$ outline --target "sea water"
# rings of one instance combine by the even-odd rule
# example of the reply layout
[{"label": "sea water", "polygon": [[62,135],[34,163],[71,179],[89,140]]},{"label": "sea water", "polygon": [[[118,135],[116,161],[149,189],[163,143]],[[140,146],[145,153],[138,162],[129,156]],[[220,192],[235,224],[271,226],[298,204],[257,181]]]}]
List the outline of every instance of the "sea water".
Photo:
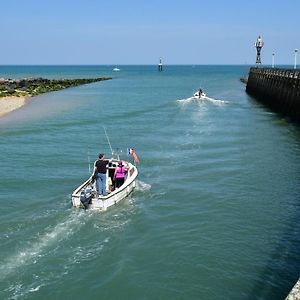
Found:
[{"label": "sea water", "polygon": [[[35,77],[58,78],[78,78],[112,76],[113,80],[94,83],[36,96],[23,107],[0,119],[0,143],[1,159],[0,178],[1,219],[0,298],[5,299],[215,299],[284,299],[300,275],[300,205],[300,129],[268,109],[246,94],[244,85],[238,80],[249,71],[249,66],[165,66],[163,72],[157,72],[157,66],[119,66],[120,72],[112,72],[114,66],[0,66],[0,77],[11,78]],[[111,152],[103,127],[107,132],[111,145],[125,159],[131,159],[127,154],[126,148],[134,147],[140,159],[137,187],[131,196],[106,212],[77,210],[71,206],[71,192],[90,175],[89,169],[100,151],[109,157]],[[190,98],[201,87],[209,99],[197,100]]]}]

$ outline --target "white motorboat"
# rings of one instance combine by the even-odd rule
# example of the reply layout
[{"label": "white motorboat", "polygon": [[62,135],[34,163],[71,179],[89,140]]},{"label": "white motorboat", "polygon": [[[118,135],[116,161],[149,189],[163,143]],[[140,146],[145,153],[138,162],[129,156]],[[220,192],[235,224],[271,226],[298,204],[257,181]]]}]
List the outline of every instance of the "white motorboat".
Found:
[{"label": "white motorboat", "polygon": [[115,68],[112,70],[116,72],[121,70],[118,68]]},{"label": "white motorboat", "polygon": [[124,161],[123,162],[127,169],[128,169],[126,175],[124,183],[118,188],[114,189],[113,184],[113,177],[115,170],[118,165],[118,158],[111,158],[108,165],[106,177],[107,179],[106,187],[107,187],[107,196],[98,195],[96,187],[96,180],[93,180],[93,176],[91,176],[83,183],[77,188],[73,191],[72,196],[72,203],[74,207],[89,209],[95,209],[104,211],[108,209],[107,208],[116,204],[128,196],[134,189],[136,185],[136,179],[138,175],[138,170],[136,166],[130,162]]},{"label": "white motorboat", "polygon": [[206,94],[202,92],[201,94],[198,90],[196,93],[194,93],[193,97],[199,99],[207,97],[206,96]]}]

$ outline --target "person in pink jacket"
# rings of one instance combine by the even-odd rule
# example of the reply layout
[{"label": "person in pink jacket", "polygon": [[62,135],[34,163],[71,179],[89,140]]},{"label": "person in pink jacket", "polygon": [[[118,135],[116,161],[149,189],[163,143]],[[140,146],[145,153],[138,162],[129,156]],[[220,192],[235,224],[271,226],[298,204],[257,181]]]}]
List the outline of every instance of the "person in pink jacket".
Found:
[{"label": "person in pink jacket", "polygon": [[123,163],[121,159],[118,163],[118,165],[115,170],[114,176],[115,184],[115,188],[119,188],[124,182],[125,180],[125,176],[127,172],[128,169],[125,165],[124,167]]}]

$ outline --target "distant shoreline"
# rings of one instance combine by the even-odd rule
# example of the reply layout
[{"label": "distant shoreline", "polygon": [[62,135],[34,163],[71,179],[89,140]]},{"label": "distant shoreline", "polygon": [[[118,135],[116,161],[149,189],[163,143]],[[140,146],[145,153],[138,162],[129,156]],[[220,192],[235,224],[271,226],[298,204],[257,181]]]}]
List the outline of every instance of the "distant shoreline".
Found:
[{"label": "distant shoreline", "polygon": [[76,79],[58,79],[52,80],[41,78],[37,78],[21,79],[17,80],[0,78],[0,117],[1,117],[23,106],[28,100],[34,96],[44,93],[61,90],[67,88],[100,81],[112,79],[111,77],[100,77],[102,78]]}]

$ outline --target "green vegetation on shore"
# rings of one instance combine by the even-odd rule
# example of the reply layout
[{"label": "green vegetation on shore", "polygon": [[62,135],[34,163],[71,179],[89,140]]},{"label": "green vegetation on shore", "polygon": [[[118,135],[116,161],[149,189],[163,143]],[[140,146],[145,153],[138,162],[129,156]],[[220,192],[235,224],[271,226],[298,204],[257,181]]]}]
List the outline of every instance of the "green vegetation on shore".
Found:
[{"label": "green vegetation on shore", "polygon": [[16,80],[8,79],[0,79],[0,97],[15,96],[19,97],[22,96],[33,96],[44,93],[53,91],[57,91],[63,89],[80,85],[87,84],[99,81],[113,79],[110,77],[102,77],[100,78],[74,79],[51,79],[53,80],[42,78],[33,78]]}]

